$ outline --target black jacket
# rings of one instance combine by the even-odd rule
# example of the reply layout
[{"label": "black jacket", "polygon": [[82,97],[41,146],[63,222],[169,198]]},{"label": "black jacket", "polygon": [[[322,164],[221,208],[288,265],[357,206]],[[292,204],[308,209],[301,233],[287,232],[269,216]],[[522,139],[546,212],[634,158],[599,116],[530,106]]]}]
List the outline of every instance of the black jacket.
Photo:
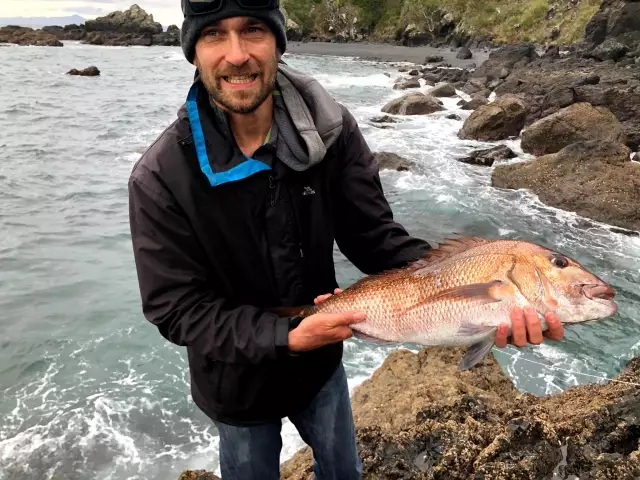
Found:
[{"label": "black jacket", "polygon": [[[171,343],[187,347],[193,400],[212,419],[236,425],[248,425],[285,417],[304,408],[341,362],[342,342],[296,356],[287,354],[289,320],[265,311],[270,307],[307,305],[318,295],[331,292],[337,287],[333,259],[334,240],[348,259],[367,275],[403,265],[424,255],[430,247],[426,242],[412,237],[393,218],[379,180],[378,169],[353,116],[342,107],[342,131],[319,164],[298,173],[277,160],[271,168],[257,167],[242,156],[203,95],[196,92],[179,112],[177,120],[165,130],[134,167],[129,182],[131,231],[144,315]],[[211,172],[227,176],[215,187],[207,177],[202,154],[205,147]],[[253,157],[272,153],[266,144]],[[188,110],[196,105],[199,114],[197,122]]]}]

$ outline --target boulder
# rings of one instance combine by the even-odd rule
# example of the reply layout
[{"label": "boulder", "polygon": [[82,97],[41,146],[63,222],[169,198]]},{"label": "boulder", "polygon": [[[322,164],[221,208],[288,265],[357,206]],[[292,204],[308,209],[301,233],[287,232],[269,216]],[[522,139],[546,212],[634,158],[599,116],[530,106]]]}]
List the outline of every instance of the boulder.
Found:
[{"label": "boulder", "polygon": [[496,161],[509,160],[518,156],[508,147],[504,145],[500,145],[487,149],[477,150],[470,153],[469,156],[457,159],[459,161],[465,163],[484,166],[492,166]]},{"label": "boulder", "polygon": [[424,62],[425,64],[434,63],[439,63],[443,61],[445,59],[441,56],[437,55],[428,55],[430,56],[426,56]]},{"label": "boulder", "polygon": [[506,78],[505,72],[511,72],[514,68],[518,68],[527,65],[538,57],[535,48],[533,44],[524,43],[505,46],[493,51],[482,65],[474,71],[472,78],[483,78],[489,81],[502,78]]},{"label": "boulder", "polygon": [[472,51],[465,47],[461,47],[463,48],[460,48],[456,56],[457,59],[471,59],[473,56]]},{"label": "boulder", "polygon": [[415,167],[415,163],[401,156],[391,152],[374,152],[374,159],[378,166],[379,170],[386,170],[384,169],[399,171],[408,171]]},{"label": "boulder", "polygon": [[[633,479],[640,474],[638,435],[640,428],[640,389],[613,381],[605,385],[594,383],[569,388],[561,393],[541,397],[519,393],[491,355],[477,367],[464,373],[455,370],[463,353],[461,349],[444,349],[430,348],[414,353],[405,349],[394,350],[374,373],[353,392],[352,401],[358,447],[363,463],[363,479],[552,479],[557,467],[585,479]],[[281,467],[282,480],[311,480],[313,476],[313,461],[309,447],[305,447]],[[640,359],[631,360],[617,379],[623,382],[639,383],[640,379]],[[567,454],[563,463],[563,449]]]},{"label": "boulder", "polygon": [[67,71],[67,75],[80,76],[99,76],[100,72],[98,68],[94,66],[92,66],[82,70],[73,69],[68,72]]},{"label": "boulder", "polygon": [[445,118],[458,121],[462,120],[460,119],[462,118],[458,115],[454,113],[452,113],[445,116],[447,117]]},{"label": "boulder", "polygon": [[454,86],[449,83],[444,83],[437,85],[428,92],[430,96],[437,97],[451,97],[456,95],[456,91]]},{"label": "boulder", "polygon": [[624,144],[626,140],[624,128],[611,111],[604,107],[595,107],[587,103],[576,103],[563,109],[528,126],[522,133],[522,150],[537,156],[558,152],[567,146],[579,141],[596,139],[603,141],[610,141]]},{"label": "boulder", "polygon": [[591,54],[594,57],[602,61],[608,60],[610,59],[616,61],[621,60],[630,49],[625,45],[612,38],[608,38],[595,48]]},{"label": "boulder", "polygon": [[496,141],[518,136],[525,122],[528,107],[522,99],[516,96],[506,95],[497,99],[493,102],[479,107],[468,117],[458,135],[462,139],[472,139],[484,141]]},{"label": "boulder", "polygon": [[162,24],[154,21],[153,15],[147,13],[145,10],[134,4],[128,10],[109,13],[108,15],[91,20],[85,21],[85,29],[89,32],[97,31],[106,32],[128,33],[141,34],[159,34],[163,32]]},{"label": "boulder", "polygon": [[492,174],[492,185],[499,188],[518,189],[527,189],[538,195],[541,201],[551,206],[576,213],[584,217],[612,225],[632,230],[640,230],[640,209],[637,202],[640,197],[640,164],[630,161],[630,149],[619,143],[596,140],[574,142],[557,153],[543,156],[529,162],[497,166]]},{"label": "boulder", "polygon": [[489,103],[487,98],[479,94],[475,96],[469,101],[463,101],[460,105],[461,109],[466,110],[475,110],[481,106],[486,105]]},{"label": "boulder", "polygon": [[389,115],[383,115],[379,116],[373,117],[369,120],[373,123],[397,123],[401,120],[399,120]]},{"label": "boulder", "polygon": [[382,112],[386,113],[404,115],[415,115],[430,114],[435,112],[444,110],[442,102],[436,98],[419,92],[413,92],[392,100],[382,107]]},{"label": "boulder", "polygon": [[418,78],[412,78],[401,78],[395,83],[393,88],[397,90],[402,90],[412,88],[418,88],[421,86]]}]

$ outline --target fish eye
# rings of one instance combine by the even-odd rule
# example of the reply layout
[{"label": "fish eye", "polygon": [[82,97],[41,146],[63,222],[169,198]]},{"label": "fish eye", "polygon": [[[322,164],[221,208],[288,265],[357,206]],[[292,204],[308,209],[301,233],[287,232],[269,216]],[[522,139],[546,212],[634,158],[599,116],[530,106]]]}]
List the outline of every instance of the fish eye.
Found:
[{"label": "fish eye", "polygon": [[551,259],[551,263],[558,268],[564,268],[568,266],[569,262],[567,258],[563,256],[559,255],[554,255]]}]

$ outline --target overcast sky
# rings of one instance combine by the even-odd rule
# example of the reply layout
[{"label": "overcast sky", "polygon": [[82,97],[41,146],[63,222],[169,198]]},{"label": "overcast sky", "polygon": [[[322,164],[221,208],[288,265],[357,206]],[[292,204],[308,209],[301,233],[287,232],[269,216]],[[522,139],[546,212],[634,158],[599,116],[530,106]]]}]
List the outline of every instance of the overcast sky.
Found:
[{"label": "overcast sky", "polygon": [[180,26],[182,19],[180,0],[130,0],[126,1],[118,0],[0,0],[0,17],[56,17],[77,14],[85,18],[93,18],[118,10],[126,10],[135,2],[148,13],[153,14],[155,20],[166,26],[173,24]]}]

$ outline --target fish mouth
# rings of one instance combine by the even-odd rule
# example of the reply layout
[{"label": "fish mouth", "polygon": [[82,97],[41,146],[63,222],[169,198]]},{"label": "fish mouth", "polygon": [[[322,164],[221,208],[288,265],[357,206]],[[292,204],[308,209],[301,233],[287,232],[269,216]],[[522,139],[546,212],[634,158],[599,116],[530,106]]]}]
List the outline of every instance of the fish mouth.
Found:
[{"label": "fish mouth", "polygon": [[588,298],[594,300],[599,300],[612,301],[616,294],[615,290],[611,286],[607,285],[587,284],[582,285],[581,292]]}]

